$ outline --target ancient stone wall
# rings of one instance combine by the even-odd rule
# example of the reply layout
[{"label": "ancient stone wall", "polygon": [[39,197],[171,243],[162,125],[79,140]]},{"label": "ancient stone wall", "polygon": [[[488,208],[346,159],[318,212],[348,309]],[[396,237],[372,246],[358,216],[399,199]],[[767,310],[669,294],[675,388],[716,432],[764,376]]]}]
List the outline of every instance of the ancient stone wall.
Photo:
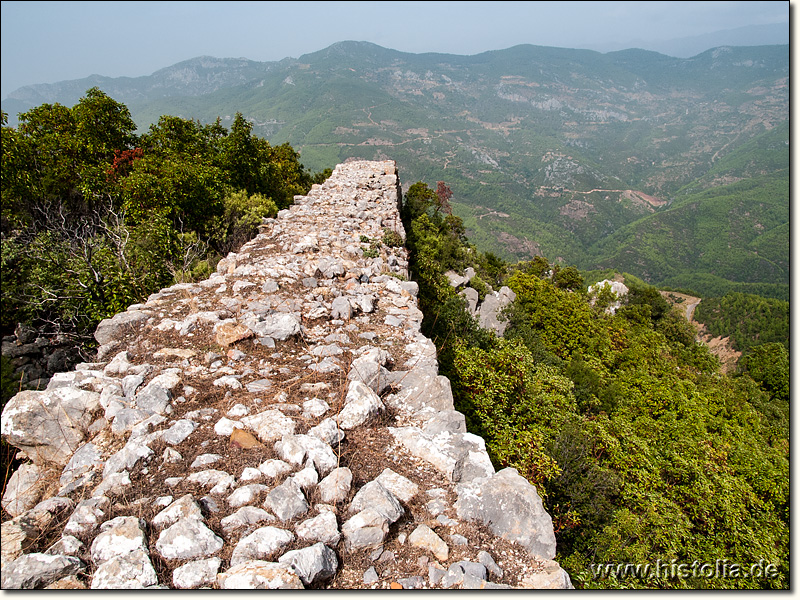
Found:
[{"label": "ancient stone wall", "polygon": [[3,499],[2,574],[4,588],[390,588],[572,587],[566,574],[555,561],[553,526],[534,487],[510,468],[495,473],[482,439],[467,432],[463,415],[454,410],[449,381],[438,374],[435,345],[421,334],[416,283],[408,280],[404,230],[399,217],[400,189],[394,162],[349,162],[339,165],[328,180],[263,225],[260,235],[220,262],[216,274],[202,282],[172,286],[104,322],[97,328],[98,360],[55,375],[45,391],[23,391],[10,400],[2,414],[2,435],[29,459],[13,476]]}]

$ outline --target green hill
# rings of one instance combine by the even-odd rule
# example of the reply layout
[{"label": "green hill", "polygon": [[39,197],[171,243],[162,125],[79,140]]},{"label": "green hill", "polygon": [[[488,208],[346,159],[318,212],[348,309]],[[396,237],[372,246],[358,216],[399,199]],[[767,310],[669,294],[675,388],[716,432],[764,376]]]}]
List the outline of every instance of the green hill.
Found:
[{"label": "green hill", "polygon": [[[682,196],[669,207],[624,227],[588,250],[598,268],[612,267],[641,275],[648,281],[671,287],[689,289],[706,296],[720,296],[730,291],[747,292],[788,300],[790,268],[789,259],[790,210],[789,187],[789,128],[787,122],[755,138],[720,161],[702,178],[685,187]],[[722,185],[725,180],[735,182]]]},{"label": "green hill", "polygon": [[[646,280],[690,284],[685,272],[745,284],[784,284],[789,262],[780,248],[788,245],[782,214],[774,204],[788,189],[789,46],[722,47],[685,60],[636,49],[609,53],[523,45],[471,56],[402,53],[364,42],[342,42],[311,54],[274,63],[205,58],[186,61],[143,78],[102,81],[103,90],[128,106],[141,131],[165,113],[229,127],[239,111],[253,124],[253,132],[276,145],[287,141],[300,152],[305,167],[316,172],[350,158],[397,160],[405,183],[445,180],[454,193],[451,204],[479,248],[510,260],[542,256],[587,268],[601,267],[618,258],[620,267]],[[10,99],[16,111],[27,100],[70,103],[83,81],[25,88]],[[718,221],[731,201],[742,216],[721,219],[730,226],[742,227],[748,215],[766,229],[740,235],[721,226],[683,225],[695,212],[702,220]],[[771,201],[751,190],[735,203],[739,188],[726,191],[724,186],[755,177],[752,187],[768,186]],[[718,187],[719,201],[694,195]]]}]

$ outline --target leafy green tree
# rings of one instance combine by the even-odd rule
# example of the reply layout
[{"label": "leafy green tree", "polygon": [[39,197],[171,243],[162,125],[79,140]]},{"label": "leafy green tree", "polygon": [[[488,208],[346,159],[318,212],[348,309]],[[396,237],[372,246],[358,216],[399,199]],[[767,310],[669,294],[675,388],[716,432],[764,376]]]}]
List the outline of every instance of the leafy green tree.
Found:
[{"label": "leafy green tree", "polygon": [[525,477],[534,483],[540,484],[558,472],[557,464],[545,451],[545,447],[569,415],[575,412],[575,401],[572,393],[572,383],[553,367],[535,364],[525,346],[518,341],[500,340],[490,349],[460,347],[456,352],[453,383],[457,396],[462,400],[458,407],[480,427],[493,461],[500,467],[513,466]]},{"label": "leafy green tree", "polygon": [[276,204],[270,199],[258,193],[248,195],[247,190],[242,190],[227,194],[223,199],[223,213],[214,224],[213,238],[218,240],[220,253],[224,255],[238,247],[258,233],[258,227],[264,218],[276,216],[278,211]]},{"label": "leafy green tree", "polygon": [[789,403],[790,368],[789,351],[781,344],[772,342],[752,348],[749,354],[744,356],[740,364],[743,372],[747,374],[758,383],[771,395],[776,399]]},{"label": "leafy green tree", "polygon": [[174,281],[210,273],[216,260],[254,235],[262,219],[291,204],[295,195],[307,193],[313,182],[322,182],[326,173],[311,176],[299,161],[299,154],[286,144],[276,147],[252,135],[250,124],[238,113],[230,133],[217,122],[207,125],[173,116],[164,116],[143,135],[137,136],[127,108],[94,87],[72,108],[47,103],[21,114],[19,128],[9,127],[3,114],[2,141],[2,269],[3,328],[20,321],[71,333],[90,344],[96,323]]}]

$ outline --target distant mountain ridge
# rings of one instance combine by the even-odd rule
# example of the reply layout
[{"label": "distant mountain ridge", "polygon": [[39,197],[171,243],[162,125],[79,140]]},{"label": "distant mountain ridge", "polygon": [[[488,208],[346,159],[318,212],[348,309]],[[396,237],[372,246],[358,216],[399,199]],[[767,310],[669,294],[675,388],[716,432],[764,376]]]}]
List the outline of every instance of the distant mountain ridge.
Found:
[{"label": "distant mountain ridge", "polygon": [[790,27],[788,22],[772,24],[752,25],[698,35],[666,40],[629,40],[622,43],[605,44],[593,46],[592,49],[602,52],[607,52],[621,50],[629,48],[639,48],[658,52],[672,57],[689,58],[710,49],[722,46],[756,46],[790,44]]},{"label": "distant mountain ridge", "polygon": [[97,86],[112,97],[126,98],[127,102],[149,100],[173,96],[196,96],[243,84],[268,72],[280,63],[259,62],[241,58],[237,59],[229,58],[221,59],[208,56],[201,56],[161,69],[148,76],[114,78],[95,75],[80,79],[50,84],[40,84],[25,86],[11,93],[7,99],[35,106],[44,103],[59,103],[70,105],[78,102],[88,89]]},{"label": "distant mountain ridge", "polygon": [[[688,195],[753,176],[788,178],[788,132],[789,102],[789,46],[719,47],[684,60],[640,49],[607,53],[525,45],[470,56],[402,53],[365,42],[340,42],[317,52],[273,63],[199,57],[139,78],[96,78],[23,88],[2,109],[13,114],[13,104],[56,102],[72,105],[94,84],[129,108],[142,129],[165,114],[228,125],[239,111],[254,124],[254,132],[277,144],[287,142],[300,151],[305,165],[316,171],[351,158],[397,160],[403,183],[446,181],[454,191],[453,205],[479,248],[522,259],[538,254],[587,268],[606,266],[612,257],[626,255],[629,272],[655,282],[688,273],[697,267],[703,274],[733,283],[761,284],[748,256],[760,262],[765,251],[782,255],[767,257],[771,264],[788,265],[788,245],[773,242],[758,249],[758,239],[748,239],[749,254],[737,254],[737,266],[693,263],[683,255],[676,262],[682,272],[654,264],[669,260],[670,244],[636,256],[635,236],[617,237],[631,248],[610,248],[606,240],[639,220],[668,211]],[[749,159],[719,173],[724,158],[750,143],[779,131],[779,153],[769,162],[759,160],[764,150],[754,142]],[[788,196],[778,198],[779,216],[767,220],[771,229],[788,223]],[[788,286],[788,268],[763,272],[768,281]],[[779,230],[757,232],[780,240]],[[763,165],[756,171],[744,167],[754,162]]]}]

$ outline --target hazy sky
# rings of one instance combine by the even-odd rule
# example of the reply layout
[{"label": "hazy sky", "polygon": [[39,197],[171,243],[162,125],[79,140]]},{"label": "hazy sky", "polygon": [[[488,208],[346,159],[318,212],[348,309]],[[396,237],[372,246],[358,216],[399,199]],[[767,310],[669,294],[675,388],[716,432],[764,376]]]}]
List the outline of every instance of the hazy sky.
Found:
[{"label": "hazy sky", "polygon": [[260,61],[272,61],[314,52],[342,40],[370,41],[385,47],[413,53],[430,52],[472,54],[524,44],[567,47],[597,47],[603,44],[642,40],[666,40],[751,25],[788,22],[790,1],[600,2],[377,2],[191,2],[106,2],[71,2],[1,1],[2,98],[23,85],[82,78],[94,74],[115,77],[148,75],[159,69],[196,56],[243,57]]}]

